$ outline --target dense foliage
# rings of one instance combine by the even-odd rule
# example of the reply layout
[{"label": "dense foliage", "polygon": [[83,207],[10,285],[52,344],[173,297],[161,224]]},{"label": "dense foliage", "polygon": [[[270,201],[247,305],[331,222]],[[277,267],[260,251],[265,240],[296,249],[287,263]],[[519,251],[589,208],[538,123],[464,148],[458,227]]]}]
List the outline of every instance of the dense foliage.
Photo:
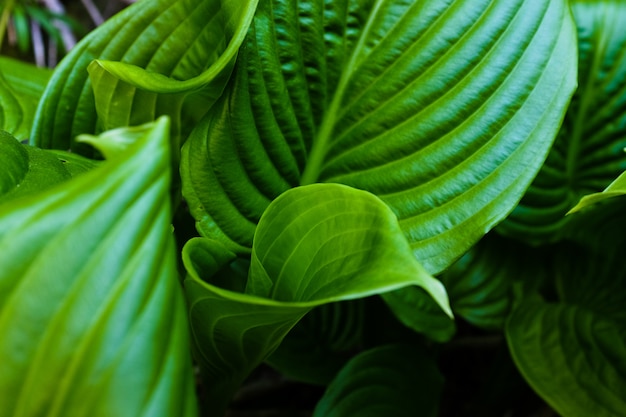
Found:
[{"label": "dense foliage", "polygon": [[[480,383],[502,399],[512,396],[516,372],[505,373],[508,354],[528,385],[561,416],[626,416],[626,267],[620,256],[625,247],[626,143],[626,4],[620,1],[546,0],[331,0],[142,0],[112,17],[83,38],[52,72],[0,56],[0,416],[222,416],[246,379],[263,363],[293,380],[326,387],[309,416],[502,415],[512,406],[492,400],[460,398],[448,368],[458,357],[469,354],[464,345],[494,346],[501,356]],[[463,402],[453,411],[440,399]]]}]

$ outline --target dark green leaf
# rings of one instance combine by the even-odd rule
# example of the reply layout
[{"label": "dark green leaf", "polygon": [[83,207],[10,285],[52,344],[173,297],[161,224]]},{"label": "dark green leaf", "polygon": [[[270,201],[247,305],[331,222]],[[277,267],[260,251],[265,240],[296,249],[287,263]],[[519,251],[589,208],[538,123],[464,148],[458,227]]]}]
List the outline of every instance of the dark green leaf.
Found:
[{"label": "dark green leaf", "polygon": [[434,362],[425,350],[410,346],[392,345],[369,350],[357,356],[346,365],[330,385],[314,411],[313,417],[378,417],[382,416],[431,417],[437,416],[444,381]]},{"label": "dark green leaf", "polygon": [[197,416],[194,384],[189,354],[188,323],[178,278],[173,238],[171,234],[169,122],[161,118],[156,124],[144,126],[144,136],[124,155],[46,192],[0,205],[0,361],[2,368],[0,375],[0,416]]}]

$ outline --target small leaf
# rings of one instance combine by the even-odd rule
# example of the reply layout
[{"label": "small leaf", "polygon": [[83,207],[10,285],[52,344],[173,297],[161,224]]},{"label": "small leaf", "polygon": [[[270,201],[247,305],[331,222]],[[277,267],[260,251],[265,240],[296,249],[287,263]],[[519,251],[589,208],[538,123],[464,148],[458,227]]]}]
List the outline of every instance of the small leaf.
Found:
[{"label": "small leaf", "polygon": [[604,191],[583,196],[576,206],[575,206],[566,214],[571,214],[582,210],[603,201],[607,199],[626,195],[626,171],[625,171],[607,187]]},{"label": "small leaf", "polygon": [[177,270],[173,238],[171,234],[169,124],[161,118],[156,124],[144,126],[144,136],[125,154],[48,191],[0,205],[0,361],[2,368],[0,375],[0,416],[182,416],[197,416],[194,384],[189,353],[188,326]]},{"label": "small leaf", "polygon": [[[424,287],[446,312],[450,312],[443,286],[425,272],[415,259],[393,213],[383,202],[369,193],[338,184],[316,184],[290,189],[270,204],[260,221],[255,236],[249,275],[243,293],[235,290],[238,285],[230,283],[220,273],[235,256],[221,243],[204,238],[192,239],[184,248],[183,257],[189,276],[185,283],[190,310],[191,324],[199,363],[205,371],[215,415],[223,412],[230,397],[251,370],[270,355],[293,326],[312,308],[333,302],[364,297],[412,285]],[[229,287],[220,287],[214,284],[215,278]]]},{"label": "small leaf", "polygon": [[412,346],[391,345],[377,348],[364,352],[352,359],[341,371],[327,389],[314,411],[313,417],[376,417],[385,416],[412,417],[416,416],[431,417],[437,416],[444,381],[435,364],[426,351]]}]

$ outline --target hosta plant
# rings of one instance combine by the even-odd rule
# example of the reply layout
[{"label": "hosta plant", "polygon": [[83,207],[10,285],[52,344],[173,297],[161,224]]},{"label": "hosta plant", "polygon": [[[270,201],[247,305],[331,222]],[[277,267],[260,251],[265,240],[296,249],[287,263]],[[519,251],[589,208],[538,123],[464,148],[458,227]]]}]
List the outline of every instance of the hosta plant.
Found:
[{"label": "hosta plant", "polygon": [[625,269],[619,257],[624,247],[624,156],[625,36],[626,9],[619,1],[381,0],[140,0],[89,33],[52,72],[0,57],[0,259],[0,416],[222,416],[258,366],[271,366],[275,373],[325,390],[306,411],[313,416],[503,415],[513,403],[493,404],[486,395],[459,399],[450,364],[478,345],[482,362],[499,352],[479,379],[485,393],[496,388],[509,400],[520,375],[544,402],[562,416],[626,416]]}]

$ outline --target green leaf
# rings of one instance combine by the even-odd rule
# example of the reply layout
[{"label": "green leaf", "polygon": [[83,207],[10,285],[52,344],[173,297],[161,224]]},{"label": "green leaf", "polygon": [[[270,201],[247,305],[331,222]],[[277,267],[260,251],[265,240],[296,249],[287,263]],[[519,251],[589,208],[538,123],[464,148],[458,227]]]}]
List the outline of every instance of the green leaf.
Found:
[{"label": "green leaf", "polygon": [[365,307],[363,298],[342,302],[323,305],[312,310],[294,327],[282,342],[278,348],[266,361],[283,375],[291,379],[318,385],[328,385],[345,363],[349,357],[363,342],[362,335],[365,324]]},{"label": "green leaf", "polygon": [[440,278],[448,291],[453,311],[472,325],[488,330],[499,330],[504,327],[504,323],[510,311],[512,303],[512,288],[514,280],[529,281],[528,275],[535,277],[541,275],[536,265],[542,260],[533,253],[531,249],[517,243],[493,234],[488,234],[469,252],[447,270]]},{"label": "green leaf", "polygon": [[607,187],[604,191],[583,196],[576,206],[573,207],[567,214],[575,213],[589,207],[601,202],[607,199],[626,195],[626,171],[625,171]]},{"label": "green leaf", "polygon": [[51,74],[50,70],[38,68],[32,65],[9,58],[0,56],[0,130],[7,131],[21,140],[28,139],[38,103]]},{"label": "green leaf", "polygon": [[440,282],[429,276],[415,259],[392,211],[374,195],[339,184],[316,184],[290,189],[270,204],[260,221],[256,232],[247,282],[229,281],[227,265],[236,256],[219,242],[203,238],[192,239],[183,249],[183,259],[189,275],[185,283],[198,362],[204,370],[210,392],[209,399],[216,415],[224,410],[231,396],[250,371],[274,351],[291,328],[312,308],[333,302],[364,297],[412,285],[424,287],[446,312],[450,314],[444,289]]},{"label": "green leaf", "polygon": [[522,303],[514,312],[507,324],[507,337],[512,355],[519,369],[531,386],[563,417],[585,417],[589,416],[606,417],[622,416],[626,407],[626,366],[623,359],[626,355],[626,329],[623,324],[587,308],[570,304],[552,304],[534,300]]},{"label": "green leaf", "polygon": [[[90,152],[71,139],[80,134],[91,134],[118,127],[144,123],[164,114],[170,115],[175,136],[195,122],[221,93],[240,45],[244,38],[256,6],[257,0],[241,2],[214,0],[152,0],[132,5],[94,30],[80,42],[57,68],[38,110],[31,140],[40,147],[70,149],[84,153]],[[186,112],[185,99],[193,94],[194,111]]]},{"label": "green leaf", "polygon": [[46,192],[0,205],[0,361],[2,368],[0,379],[1,416],[197,416],[194,384],[189,354],[188,323],[177,271],[173,238],[171,234],[169,122],[161,118],[156,124],[144,126],[145,134],[128,153]]},{"label": "green leaf", "polygon": [[315,182],[341,183],[376,194],[394,210],[417,258],[431,274],[440,272],[466,251],[515,206],[546,157],[575,86],[576,68],[575,28],[565,1],[456,2],[452,1],[344,0],[331,2],[284,0],[261,1],[225,94],[192,133],[184,151],[182,165],[183,189],[201,234],[220,241],[231,250],[241,254],[249,253],[257,221],[271,201],[289,188]]},{"label": "green leaf", "polygon": [[579,58],[578,90],[574,97],[557,140],[539,174],[514,212],[497,230],[503,234],[535,244],[554,242],[563,238],[563,231],[572,219],[564,216],[585,195],[602,191],[619,175],[626,170],[626,106],[626,33],[622,30],[626,17],[626,3],[619,1],[608,1],[594,2],[582,0],[571,1],[578,30]]},{"label": "green leaf", "polygon": [[381,347],[364,352],[352,359],[342,370],[328,388],[313,413],[313,417],[343,417],[362,416],[366,417],[395,416],[412,416],[435,417],[438,413],[439,403],[443,388],[443,379],[434,362],[425,350],[411,346],[391,345]]}]

